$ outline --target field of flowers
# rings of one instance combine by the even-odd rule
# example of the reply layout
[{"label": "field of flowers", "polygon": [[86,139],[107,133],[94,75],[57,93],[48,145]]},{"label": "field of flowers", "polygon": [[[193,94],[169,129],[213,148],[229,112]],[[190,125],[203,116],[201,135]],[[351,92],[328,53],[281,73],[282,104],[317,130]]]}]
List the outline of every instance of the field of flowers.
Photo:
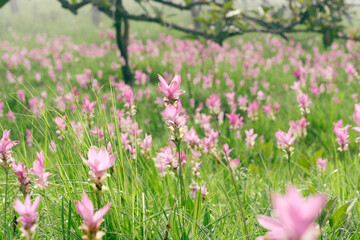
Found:
[{"label": "field of flowers", "polygon": [[55,36],[43,34],[24,36],[9,28],[9,39],[0,40],[0,131],[1,201],[0,212],[1,239],[156,239],[265,239],[278,240],[359,239],[359,147],[360,126],[359,81],[360,44],[350,40],[333,43],[329,49],[321,49],[321,40],[315,37],[307,42],[286,41],[276,36],[268,35],[256,35],[250,40],[237,39],[222,46],[209,42],[181,40],[162,33],[154,40],[144,40],[132,35],[129,49],[135,81],[134,86],[126,85],[121,76],[122,57],[116,47],[113,30],[101,29],[97,43],[76,43],[68,36]]}]

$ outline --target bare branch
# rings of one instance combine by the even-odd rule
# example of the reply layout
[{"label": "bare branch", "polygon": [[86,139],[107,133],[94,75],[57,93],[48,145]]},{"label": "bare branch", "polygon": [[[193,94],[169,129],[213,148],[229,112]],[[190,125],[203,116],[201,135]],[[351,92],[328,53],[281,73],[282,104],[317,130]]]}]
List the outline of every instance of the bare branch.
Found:
[{"label": "bare branch", "polygon": [[161,0],[153,0],[153,2],[161,3],[161,4],[165,5],[181,10],[189,10],[196,6],[206,5],[210,5],[212,3],[217,5],[218,6],[222,7],[223,5],[224,4],[218,3],[214,0],[209,1],[205,1],[193,2],[189,4],[185,5],[180,4],[176,3],[171,2],[173,1]]},{"label": "bare branch", "polygon": [[77,14],[78,9],[79,9],[84,6],[92,2],[89,0],[84,0],[81,2],[76,4],[72,4],[70,3],[66,0],[58,0],[58,2],[60,2],[62,7],[69,10],[74,14]]}]

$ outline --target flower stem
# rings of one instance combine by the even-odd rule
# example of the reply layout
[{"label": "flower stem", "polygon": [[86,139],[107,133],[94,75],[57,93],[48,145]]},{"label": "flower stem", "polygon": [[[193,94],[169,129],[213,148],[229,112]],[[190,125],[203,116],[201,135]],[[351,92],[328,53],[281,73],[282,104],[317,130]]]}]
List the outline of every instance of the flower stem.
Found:
[{"label": "flower stem", "polygon": [[8,195],[7,197],[8,191],[8,171],[9,173],[8,169],[5,169],[6,174],[6,178],[5,193],[5,199],[4,216],[4,223],[5,235],[5,239],[6,239],[8,227],[7,224],[7,199]]},{"label": "flower stem", "polygon": [[181,204],[182,206],[185,202],[184,197],[185,196],[184,189],[183,177],[182,170],[182,159],[181,152],[181,143],[178,139],[177,141],[175,141],[176,146],[179,157],[178,163],[179,165],[179,178],[181,193]]},{"label": "flower stem", "polygon": [[[225,155],[226,159],[228,168],[229,171],[231,176],[232,182],[234,186],[236,193],[238,202],[240,209],[241,215],[245,230],[246,236],[247,239],[250,240],[250,236],[248,232],[248,229],[244,212],[242,203],[240,198],[240,194],[238,188],[236,184],[235,179],[232,168],[230,167],[229,163],[229,159],[226,153]],[[216,116],[213,112],[213,116],[216,126],[216,128],[219,134],[219,136],[221,143],[222,147],[224,144],[223,139],[220,131],[219,128]]]},{"label": "flower stem", "polygon": [[289,172],[290,176],[291,183],[293,183],[293,176],[291,168],[291,152],[289,151],[287,151],[288,165]]}]

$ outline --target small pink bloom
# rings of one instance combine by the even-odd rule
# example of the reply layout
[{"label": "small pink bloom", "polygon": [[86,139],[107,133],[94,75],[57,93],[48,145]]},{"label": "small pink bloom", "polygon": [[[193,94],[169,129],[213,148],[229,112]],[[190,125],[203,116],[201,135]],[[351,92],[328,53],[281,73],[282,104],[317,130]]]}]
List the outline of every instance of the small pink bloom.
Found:
[{"label": "small pink bloom", "polygon": [[317,167],[321,170],[325,170],[328,160],[329,159],[324,159],[320,158],[316,161],[317,163]]},{"label": "small pink bloom", "polygon": [[181,80],[181,76],[177,74],[176,74],[172,81],[171,80],[170,84],[167,83],[162,76],[158,75],[159,83],[158,85],[160,90],[164,93],[165,101],[166,103],[171,104],[172,104],[178,100],[179,96],[183,94],[184,92],[185,91],[178,89],[180,88]]},{"label": "small pink bloom", "polygon": [[337,137],[339,137],[335,140],[338,142],[339,146],[338,150],[341,152],[348,150],[348,145],[350,142],[349,137],[348,130],[350,126],[348,125],[346,125],[346,126],[342,128],[334,126],[334,131]]},{"label": "small pink bloom", "polygon": [[290,127],[289,131],[286,133],[280,130],[280,129],[275,133],[276,139],[277,137],[277,142],[280,148],[288,152],[289,150],[290,152],[292,151],[291,147],[293,144],[296,138],[296,137],[293,136],[293,129]]},{"label": "small pink bloom", "polygon": [[37,176],[39,178],[35,180],[35,182],[39,188],[43,190],[48,186],[49,186],[49,182],[47,181],[51,173],[47,172],[45,172],[44,164],[44,160],[45,158],[43,152],[39,152],[41,153],[37,153],[37,160],[35,160],[33,164],[33,168],[30,171],[30,173]]},{"label": "small pink bloom", "polygon": [[305,115],[310,113],[309,107],[313,104],[312,103],[308,95],[303,93],[300,93],[297,97],[297,102],[299,103],[300,111],[301,109],[301,114]]},{"label": "small pink bloom", "polygon": [[249,148],[250,148],[254,147],[256,138],[257,138],[258,134],[256,133],[254,133],[254,129],[249,129],[251,130],[245,130],[246,139],[245,137],[246,146]]}]

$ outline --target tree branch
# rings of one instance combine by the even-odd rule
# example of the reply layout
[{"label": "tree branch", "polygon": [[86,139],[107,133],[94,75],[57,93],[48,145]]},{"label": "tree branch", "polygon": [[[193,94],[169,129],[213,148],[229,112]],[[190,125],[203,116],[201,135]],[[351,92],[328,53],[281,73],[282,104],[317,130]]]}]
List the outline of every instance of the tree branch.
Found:
[{"label": "tree branch", "polygon": [[62,7],[69,10],[74,14],[77,14],[78,10],[79,9],[84,6],[92,2],[89,0],[84,0],[81,2],[76,4],[72,4],[70,3],[66,0],[58,0],[58,2],[60,2]]},{"label": "tree branch", "polygon": [[176,3],[171,2],[173,1],[161,0],[151,0],[154,2],[160,3],[164,5],[165,5],[181,10],[189,10],[196,6],[207,5],[211,4],[212,3],[216,4],[217,6],[221,7],[224,5],[219,3],[218,4],[215,0],[205,1],[193,2],[189,4],[185,5],[180,4]]}]

